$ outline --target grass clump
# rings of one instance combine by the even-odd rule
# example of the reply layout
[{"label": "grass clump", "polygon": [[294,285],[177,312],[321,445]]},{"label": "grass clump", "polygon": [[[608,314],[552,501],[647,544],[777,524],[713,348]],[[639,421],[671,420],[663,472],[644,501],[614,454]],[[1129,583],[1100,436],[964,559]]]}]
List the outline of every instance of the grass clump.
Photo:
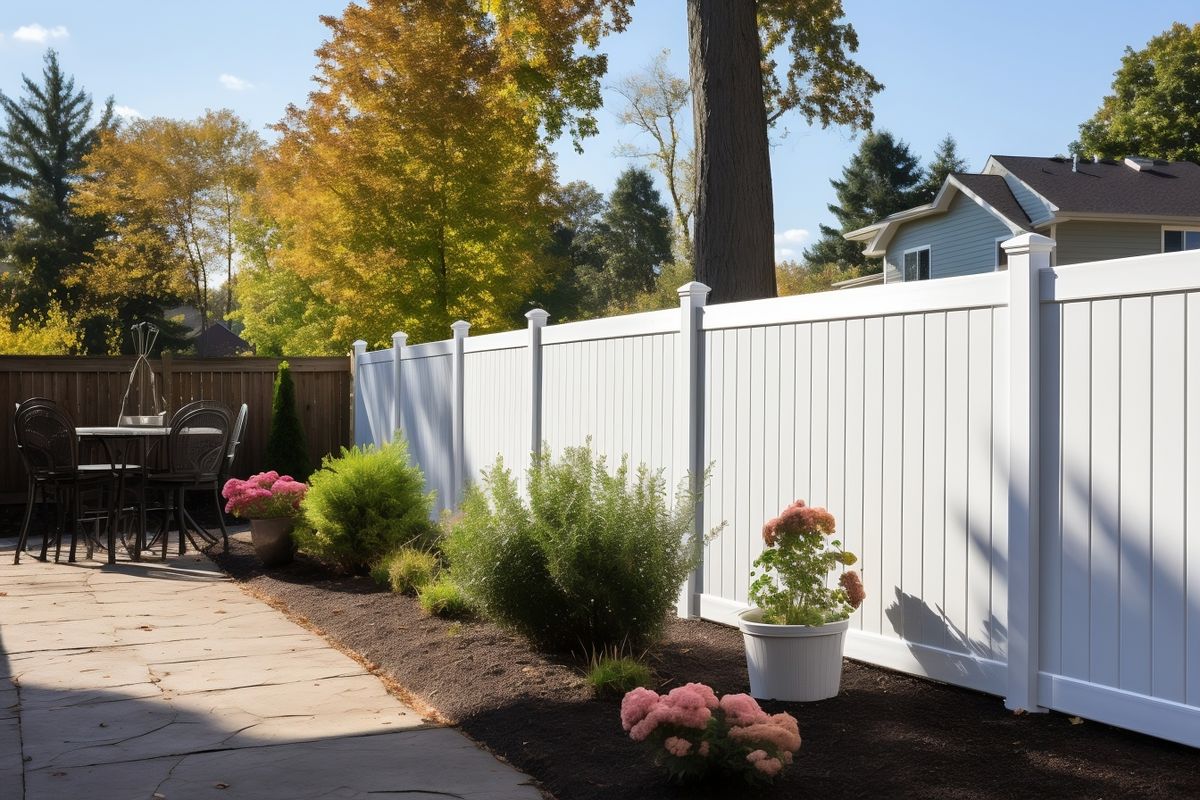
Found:
[{"label": "grass clump", "polygon": [[567,449],[557,461],[545,452],[528,471],[529,501],[522,499],[512,475],[499,460],[484,476],[482,486],[471,486],[464,499],[459,518],[444,543],[452,574],[484,614],[550,649],[594,651],[620,646],[641,647],[656,638],[687,574],[696,566],[701,544],[692,527],[695,502],[686,482],[669,504],[663,474],[641,466],[632,474],[626,457],[611,475],[603,457],[594,455],[589,445]]},{"label": "grass clump", "polygon": [[612,653],[600,656],[593,656],[586,673],[586,680],[598,697],[621,697],[633,689],[639,687],[650,687],[653,675],[648,667],[636,658]]},{"label": "grass clump", "polygon": [[468,617],[473,613],[473,607],[467,596],[456,582],[449,575],[444,575],[436,580],[427,584],[418,591],[418,601],[424,611],[428,614],[446,619],[460,619]]},{"label": "grass clump", "polygon": [[433,581],[439,568],[437,556],[433,552],[413,547],[402,547],[385,557],[372,568],[371,575],[379,583],[387,586],[395,593],[414,595],[423,587]]},{"label": "grass clump", "polygon": [[295,531],[299,546],[314,557],[350,571],[358,572],[379,561],[386,555],[403,547],[431,548],[436,541],[438,529],[429,521],[434,494],[424,492],[424,476],[419,467],[410,464],[406,442],[399,434],[394,442],[378,447],[343,448],[339,457],[326,457],[321,468],[311,476],[309,490],[302,506],[303,524]]}]

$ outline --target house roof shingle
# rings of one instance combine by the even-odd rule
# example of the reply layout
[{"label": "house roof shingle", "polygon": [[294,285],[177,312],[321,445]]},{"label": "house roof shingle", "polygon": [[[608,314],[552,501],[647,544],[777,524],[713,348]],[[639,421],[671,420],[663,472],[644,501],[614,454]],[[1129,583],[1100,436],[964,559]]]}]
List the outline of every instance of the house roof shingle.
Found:
[{"label": "house roof shingle", "polygon": [[1140,215],[1160,217],[1200,217],[1200,165],[1188,162],[1157,162],[1139,171],[1120,161],[1080,161],[1073,172],[1071,159],[1015,156],[993,156],[994,160],[1059,209],[1061,213]]},{"label": "house roof shingle", "polygon": [[1030,227],[1030,219],[1013,194],[1007,182],[1001,176],[970,173],[953,173],[953,177],[960,182],[969,190],[1009,220],[1027,229]]}]

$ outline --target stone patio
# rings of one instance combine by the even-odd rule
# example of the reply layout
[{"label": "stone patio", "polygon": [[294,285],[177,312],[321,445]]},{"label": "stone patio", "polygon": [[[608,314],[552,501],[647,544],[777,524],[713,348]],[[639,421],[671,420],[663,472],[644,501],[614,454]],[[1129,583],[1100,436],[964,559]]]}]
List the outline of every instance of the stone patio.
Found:
[{"label": "stone patio", "polygon": [[450,797],[536,800],[542,796],[527,777],[483,751],[457,731],[431,724],[386,692],[381,682],[352,660],[267,605],[246,595],[200,554],[143,563],[42,563],[30,558],[12,566],[13,539],[0,539],[0,796],[6,800],[133,800],[360,798],[395,796],[419,800]]}]

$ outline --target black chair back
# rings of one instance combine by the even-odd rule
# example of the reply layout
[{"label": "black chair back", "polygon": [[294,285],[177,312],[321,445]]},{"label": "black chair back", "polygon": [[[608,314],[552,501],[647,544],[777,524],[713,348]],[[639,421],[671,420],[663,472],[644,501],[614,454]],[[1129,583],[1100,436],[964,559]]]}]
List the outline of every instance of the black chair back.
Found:
[{"label": "black chair back", "polygon": [[201,399],[189,402],[178,409],[171,415],[168,425],[171,426],[184,415],[197,409],[208,408],[217,408],[225,410],[228,415],[228,409],[222,404],[217,401]]},{"label": "black chair back", "polygon": [[31,476],[40,478],[74,476],[78,468],[78,444],[74,424],[52,401],[33,399],[21,404],[14,417],[14,432],[21,457]]},{"label": "black chair back", "polygon": [[220,407],[199,407],[176,414],[167,436],[167,448],[168,468],[173,475],[190,477],[197,481],[214,481],[219,478],[229,448],[230,419],[227,411]]},{"label": "black chair back", "polygon": [[222,481],[228,478],[231,474],[238,447],[243,439],[248,415],[248,404],[242,403],[231,431],[227,453],[221,476]]}]

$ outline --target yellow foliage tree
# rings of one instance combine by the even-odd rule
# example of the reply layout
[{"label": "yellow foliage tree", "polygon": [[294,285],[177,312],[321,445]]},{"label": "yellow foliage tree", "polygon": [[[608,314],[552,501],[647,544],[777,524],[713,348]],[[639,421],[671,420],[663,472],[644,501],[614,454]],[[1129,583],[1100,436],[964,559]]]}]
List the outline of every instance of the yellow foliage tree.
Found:
[{"label": "yellow foliage tree", "polygon": [[135,295],[167,301],[183,297],[200,312],[202,330],[212,318],[229,312],[232,300],[214,291],[223,279],[227,287],[232,282],[239,255],[234,233],[240,217],[243,198],[257,183],[257,156],[261,149],[261,138],[231,111],[210,111],[196,120],[156,118],[135,121],[126,128],[104,134],[99,145],[85,159],[86,178],[72,201],[82,213],[103,215],[111,219],[112,234],[97,243],[88,262],[70,278],[85,293],[84,313],[103,314],[115,300]]},{"label": "yellow foliage tree", "polygon": [[[543,252],[553,218],[548,199],[555,182],[553,163],[539,136],[539,109],[521,92],[522,71],[505,59],[496,24],[476,0],[413,0],[350,5],[340,18],[322,17],[332,36],[318,51],[318,88],[304,108],[292,107],[277,128],[282,136],[266,163],[260,195],[267,230],[257,267],[238,288],[239,313],[250,339],[293,350],[301,344],[326,352],[343,352],[359,337],[376,346],[389,342],[392,331],[405,330],[414,341],[448,338],[451,321],[466,318],[477,332],[510,327],[534,289],[544,282],[549,261]],[[311,295],[300,304],[277,284],[299,281]]]},{"label": "yellow foliage tree", "polygon": [[[0,323],[0,355],[65,355],[77,353],[82,345],[80,329],[74,325],[59,303],[52,301],[44,313],[22,317],[14,326]],[[7,301],[0,304],[0,319],[15,318],[18,312],[15,303]]]}]

